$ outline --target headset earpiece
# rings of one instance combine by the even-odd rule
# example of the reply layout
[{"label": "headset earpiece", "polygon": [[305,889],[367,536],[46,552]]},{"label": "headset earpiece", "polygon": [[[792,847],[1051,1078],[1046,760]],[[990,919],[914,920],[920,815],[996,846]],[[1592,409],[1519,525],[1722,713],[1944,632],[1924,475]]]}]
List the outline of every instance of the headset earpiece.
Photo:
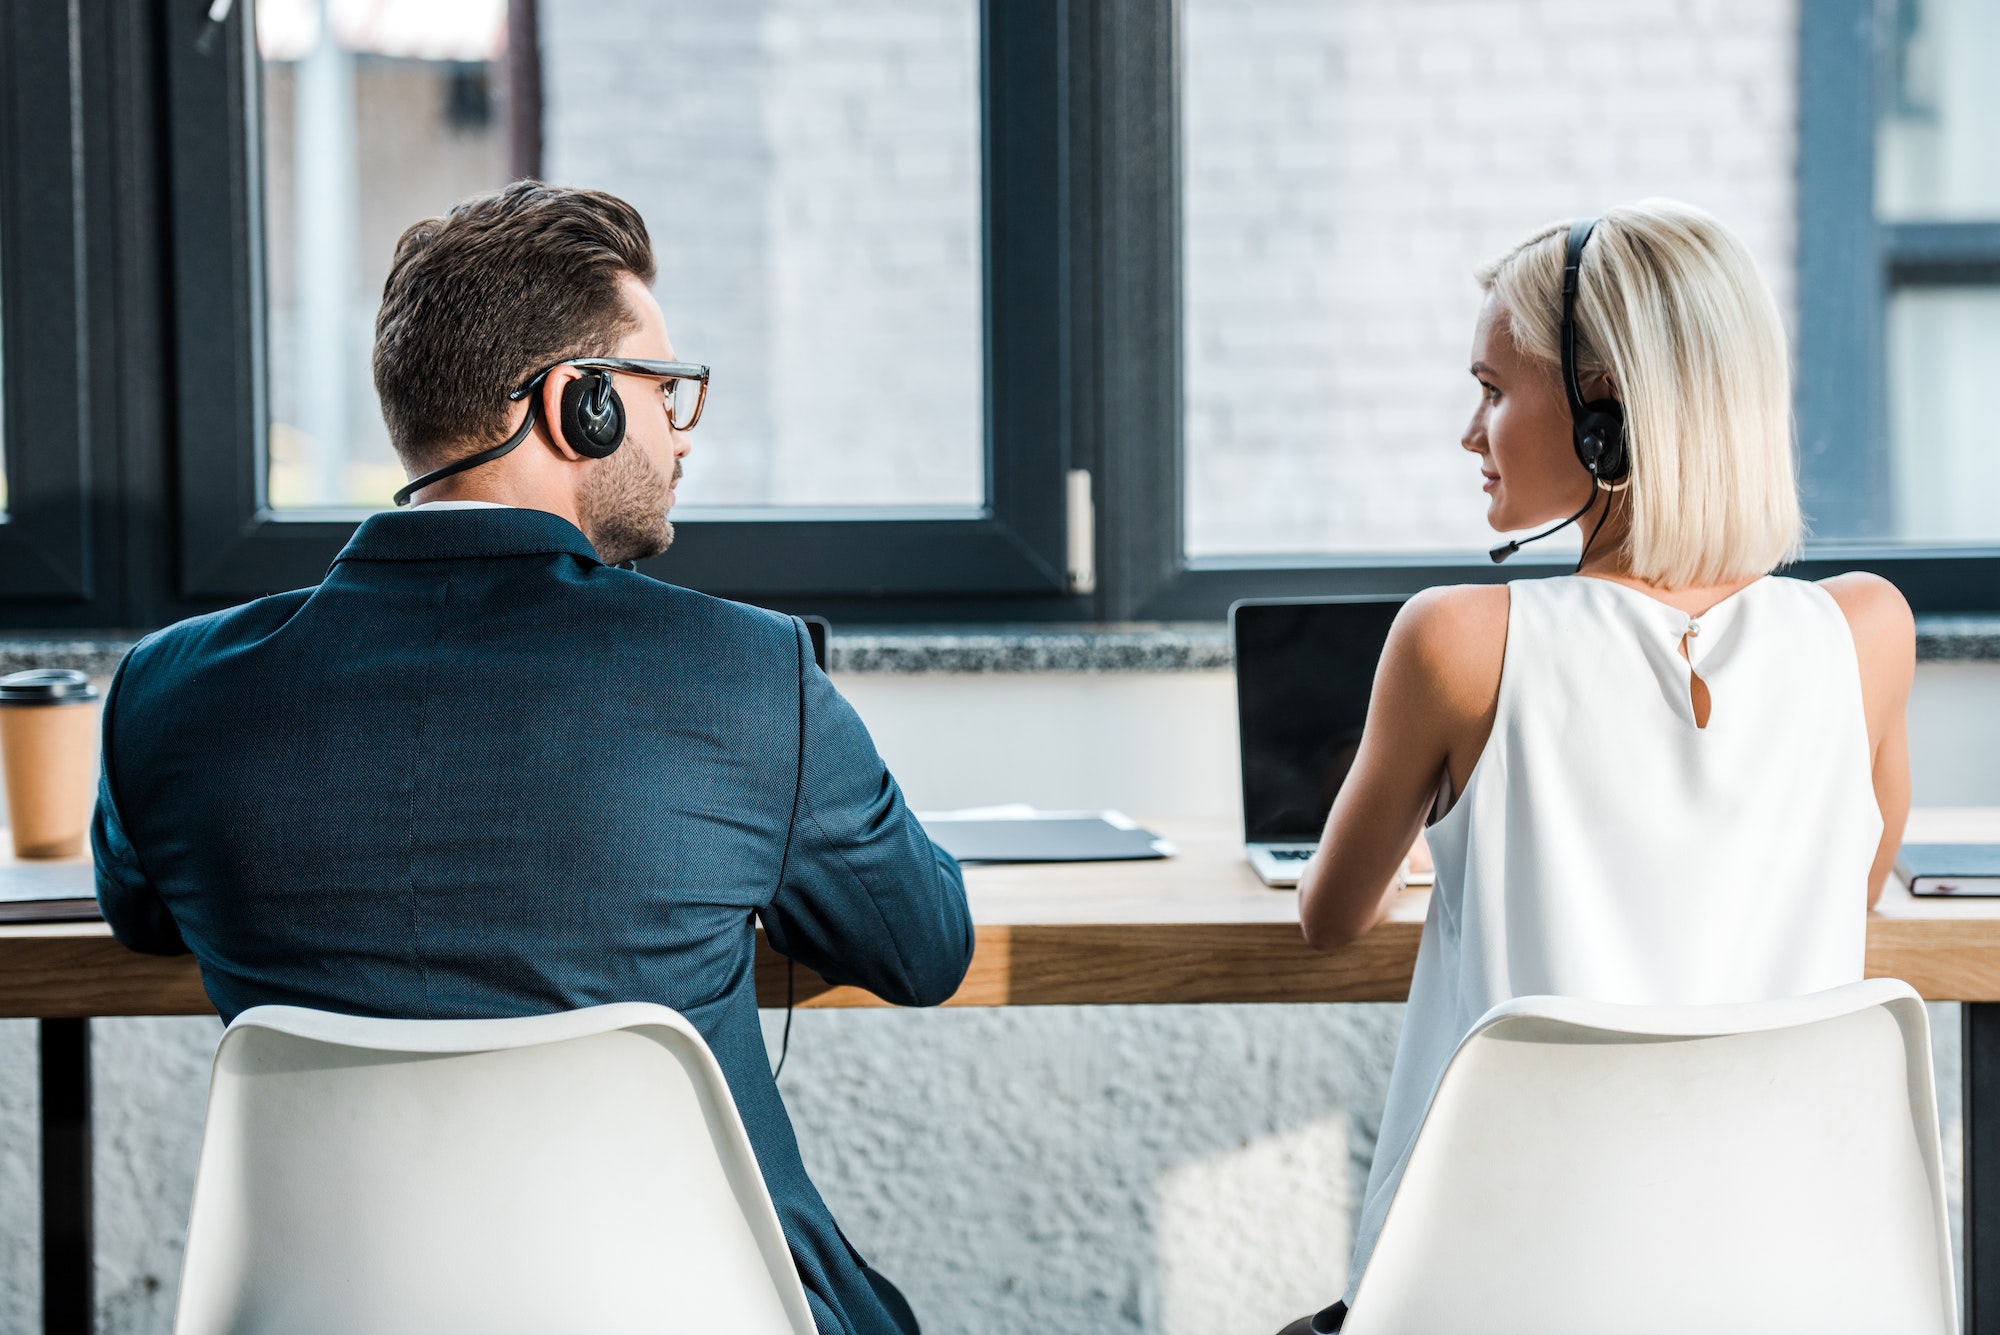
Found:
[{"label": "headset earpiece", "polygon": [[1622,405],[1614,398],[1585,402],[1576,370],[1574,308],[1580,281],[1580,269],[1584,248],[1597,224],[1595,218],[1574,222],[1568,234],[1562,281],[1562,308],[1559,338],[1564,386],[1572,417],[1573,444],[1578,459],[1598,483],[1612,484],[1623,481],[1631,471]]},{"label": "headset earpiece", "polygon": [[596,459],[608,457],[621,446],[625,433],[626,419],[622,401],[614,387],[609,373],[592,369],[570,380],[562,390],[560,431],[564,442],[584,457]]},{"label": "headset earpiece", "polygon": [[1609,484],[1622,481],[1629,472],[1622,409],[1617,401],[1608,399],[1588,403],[1576,423],[1574,438],[1578,457],[1596,480]]}]

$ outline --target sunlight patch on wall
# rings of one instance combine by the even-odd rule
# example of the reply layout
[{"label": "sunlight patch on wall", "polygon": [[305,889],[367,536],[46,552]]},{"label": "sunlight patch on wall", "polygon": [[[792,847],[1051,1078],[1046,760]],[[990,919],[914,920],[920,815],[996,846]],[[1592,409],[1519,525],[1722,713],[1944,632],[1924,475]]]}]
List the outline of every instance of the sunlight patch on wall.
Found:
[{"label": "sunlight patch on wall", "polygon": [[1157,1231],[1162,1335],[1270,1335],[1292,1319],[1330,1304],[1341,1295],[1351,1248],[1349,1169],[1349,1117],[1343,1111],[1172,1169],[1159,1188]]}]

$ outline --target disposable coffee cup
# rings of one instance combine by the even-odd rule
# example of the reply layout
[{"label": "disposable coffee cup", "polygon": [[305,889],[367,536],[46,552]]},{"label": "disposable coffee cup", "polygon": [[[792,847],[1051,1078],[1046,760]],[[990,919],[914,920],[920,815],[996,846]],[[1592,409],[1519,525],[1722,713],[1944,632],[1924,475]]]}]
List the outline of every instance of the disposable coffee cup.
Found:
[{"label": "disposable coffee cup", "polygon": [[93,804],[93,782],[98,739],[98,695],[82,671],[43,668],[0,677],[0,748],[14,851],[19,858],[62,858],[80,855]]}]

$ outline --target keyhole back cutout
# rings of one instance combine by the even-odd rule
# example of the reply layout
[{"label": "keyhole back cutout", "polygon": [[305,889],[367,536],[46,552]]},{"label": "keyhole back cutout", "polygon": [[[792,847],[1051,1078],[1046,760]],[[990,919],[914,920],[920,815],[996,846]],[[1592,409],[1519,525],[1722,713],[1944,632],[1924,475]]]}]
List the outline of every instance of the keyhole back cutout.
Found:
[{"label": "keyhole back cutout", "polygon": [[1711,695],[1706,682],[1692,667],[1689,652],[1689,638],[1695,633],[1692,629],[1680,639],[1679,651],[1684,660],[1690,662],[1690,703],[1696,727],[1705,730],[1709,721],[1711,710]]}]

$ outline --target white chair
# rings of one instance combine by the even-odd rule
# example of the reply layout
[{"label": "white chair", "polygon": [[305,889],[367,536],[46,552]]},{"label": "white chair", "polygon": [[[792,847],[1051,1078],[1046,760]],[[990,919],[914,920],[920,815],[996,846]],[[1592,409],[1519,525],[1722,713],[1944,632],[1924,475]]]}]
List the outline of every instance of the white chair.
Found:
[{"label": "white chair", "polygon": [[1744,1005],[1650,1008],[1533,996],[1495,1006],[1460,1045],[1435,1093],[1344,1328],[1345,1335],[1651,1335],[1956,1333],[1958,1325],[1926,1012],[1906,983],[1876,979],[1794,999]]},{"label": "white chair", "polygon": [[549,1332],[730,1332],[813,1335],[814,1324],[780,1225],[720,1068],[701,1037],[679,1014],[658,1005],[620,1004],[517,1020],[403,1021],[358,1018],[289,1007],[255,1007],[229,1025],[216,1056],[175,1324],[178,1335],[401,1335],[545,1335]]}]

